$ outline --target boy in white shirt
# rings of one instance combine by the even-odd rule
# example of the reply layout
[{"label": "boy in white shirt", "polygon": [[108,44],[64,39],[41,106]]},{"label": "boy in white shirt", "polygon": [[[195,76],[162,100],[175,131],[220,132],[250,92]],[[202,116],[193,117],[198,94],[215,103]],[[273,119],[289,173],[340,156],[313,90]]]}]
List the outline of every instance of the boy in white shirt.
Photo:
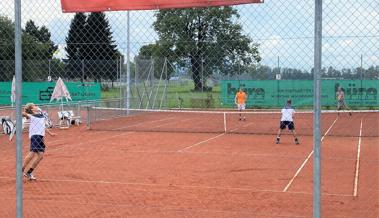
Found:
[{"label": "boy in white shirt", "polygon": [[293,117],[294,119],[295,110],[291,107],[291,103],[292,103],[290,99],[288,99],[286,105],[281,111],[282,116],[281,117],[280,125],[277,136],[276,140],[276,144],[278,144],[280,143],[280,139],[281,133],[284,128],[285,130],[287,126],[292,133],[295,141],[295,144],[299,144],[299,141],[297,137],[296,136],[295,127]]},{"label": "boy in white shirt", "polygon": [[36,180],[32,173],[42,159],[45,151],[45,146],[44,141],[45,131],[47,131],[51,136],[55,136],[56,134],[51,132],[49,129],[46,129],[45,122],[45,118],[37,106],[32,103],[28,103],[25,107],[25,111],[21,114],[25,117],[30,120],[29,130],[30,146],[30,151],[26,157],[23,165],[22,170],[24,172],[26,166],[31,162],[30,168],[24,175],[27,179],[32,180]]}]

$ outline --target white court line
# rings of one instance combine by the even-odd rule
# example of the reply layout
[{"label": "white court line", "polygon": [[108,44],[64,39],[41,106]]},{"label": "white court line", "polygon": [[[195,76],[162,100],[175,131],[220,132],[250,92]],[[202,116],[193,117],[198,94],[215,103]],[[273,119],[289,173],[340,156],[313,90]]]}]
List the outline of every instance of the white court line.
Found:
[{"label": "white court line", "polygon": [[[63,143],[64,142],[66,141],[63,139],[56,139],[50,138],[53,140],[48,140],[48,147],[47,145],[48,152],[52,151],[61,150],[68,146],[66,145],[70,145],[73,143],[67,144],[68,143]],[[15,158],[10,159],[0,160],[0,163],[5,162],[7,162],[15,160]],[[63,145],[57,148],[48,148],[52,146],[56,146],[59,145]],[[76,145],[80,145],[85,143],[81,143],[79,144],[74,144]],[[22,141],[27,141],[28,144],[29,138],[28,140],[24,140]],[[59,144],[55,144],[59,142],[62,142],[62,143]],[[103,141],[103,139],[99,140],[96,141]],[[80,135],[76,137],[80,137],[82,135]],[[128,132],[131,133],[133,132]],[[92,143],[91,140],[90,142]],[[108,139],[107,137],[106,139]]]},{"label": "white court line", "polygon": [[[132,207],[133,209],[140,208],[145,210],[148,208],[159,209],[159,211],[165,214],[169,211],[180,212],[184,215],[183,213],[186,212],[186,214],[202,213],[206,212],[207,213],[238,214],[238,217],[253,217],[251,216],[258,217],[256,216],[265,217],[272,217],[272,214],[261,213],[253,212],[250,210],[245,210],[237,209],[239,210],[227,209],[207,209],[204,204],[204,209],[200,208],[191,207],[187,208],[182,206],[171,206],[149,205],[145,205],[128,203],[110,202],[92,202],[94,201],[84,203],[81,200],[80,202],[63,200],[39,199],[38,201],[46,203],[53,202],[56,204],[62,205],[64,204],[80,206],[86,206],[86,207],[90,206],[98,208],[101,208],[105,206],[120,207]],[[280,218],[305,218],[308,216],[296,215],[275,215],[275,217]],[[6,200],[11,201],[15,201],[17,198],[3,198]],[[25,201],[32,201],[34,200],[25,199]],[[188,217],[187,215],[183,217]]]},{"label": "white court line", "polygon": [[[226,133],[225,131],[224,133],[217,135],[216,136],[202,141],[189,146],[179,150],[176,152],[183,152],[183,151],[191,148],[202,144],[209,141],[220,137],[227,134]],[[241,127],[237,127],[237,128],[230,130],[230,132],[233,132],[237,130]],[[249,125],[253,124],[253,121],[252,123],[243,125],[242,128],[243,127],[247,127]]]},{"label": "white court line", "polygon": [[[205,186],[195,185],[185,185],[165,184],[149,183],[127,182],[114,181],[98,180],[91,180],[69,179],[50,179],[39,179],[36,181],[47,182],[52,182],[71,183],[75,183],[102,184],[115,185],[136,186],[159,187],[177,188],[188,189],[213,189],[217,190],[236,191],[244,191],[259,192],[278,193],[280,194],[284,192],[278,190],[260,189],[253,188],[249,187],[237,187],[209,186],[203,185]],[[352,195],[335,193],[323,193],[323,195],[332,196],[348,197],[352,197]],[[313,195],[313,193],[307,192],[290,192],[289,190],[288,194],[296,194],[309,195]],[[0,179],[15,180],[15,178],[13,177],[0,176]]]},{"label": "white court line", "polygon": [[[287,191],[295,179],[300,173],[301,171],[308,161],[313,154],[314,153],[314,149],[312,149],[312,150],[304,161],[298,169],[295,174],[284,189],[283,188],[283,192],[287,192]],[[332,128],[338,119],[338,117],[337,117],[326,132],[325,133],[323,137],[321,139],[321,143],[325,137],[329,132]]]},{"label": "white court line", "polygon": [[[251,216],[258,217],[256,216],[265,217],[272,217],[271,213],[253,212],[250,210],[245,210],[237,209],[239,210],[227,209],[206,209],[205,205],[204,208],[205,209],[193,207],[173,206],[148,205],[143,205],[137,204],[137,205],[130,203],[104,202],[98,203],[100,202],[83,203],[83,201],[78,202],[72,201],[65,201],[60,200],[60,201],[48,199],[49,200],[43,199],[44,200],[39,199],[38,201],[45,202],[50,203],[48,202],[53,202],[60,205],[66,204],[70,205],[83,206],[87,206],[85,207],[91,206],[97,208],[101,208],[107,206],[117,207],[121,208],[123,207],[127,208],[130,207],[134,209],[139,208],[137,209],[142,209],[146,210],[147,208],[151,208],[156,210],[159,209],[158,211],[166,215],[168,212],[166,211],[176,212],[180,212],[184,217],[188,217],[183,215],[187,214],[209,213],[218,214],[234,214],[233,217],[237,217],[234,215],[238,215],[238,217],[253,217]],[[307,216],[299,215],[275,215],[275,217],[280,218],[307,218]],[[9,201],[16,200],[16,198],[4,198]],[[28,201],[28,199],[25,200]]]},{"label": "white court line", "polygon": [[145,121],[137,124],[129,125],[122,127],[114,129],[117,130],[122,130],[127,128],[139,126],[144,125],[147,123],[154,123],[163,121],[173,119],[176,117],[167,117],[169,118],[159,119],[160,120]]},{"label": "white court line", "polygon": [[[57,148],[54,148],[48,149],[46,154],[49,155],[50,153],[51,152],[65,149],[66,148],[71,145],[76,146],[82,145],[85,144],[91,144],[95,142],[97,142],[106,141],[110,139],[128,134],[136,133],[132,131],[131,131],[130,132],[126,132],[121,134],[119,134],[112,136],[104,137],[101,139],[93,140],[77,143],[72,143],[61,146]],[[159,120],[151,121],[147,121],[143,123],[133,125],[131,126],[139,125],[143,124],[147,122],[152,123],[170,119],[174,119],[174,117],[170,117],[172,118],[167,118]],[[59,142],[63,142],[66,140],[62,139],[57,139],[59,140],[55,140],[49,141],[49,145],[50,143],[54,145],[54,143]],[[1,160],[0,163],[3,162],[8,162],[13,160],[15,159],[7,159],[5,160]],[[129,125],[128,127],[130,127]]]},{"label": "white court line", "polygon": [[[90,144],[96,142],[106,141],[112,138],[119,137],[128,134],[132,134],[136,132],[131,131],[130,132],[126,132],[119,134],[113,136],[105,137],[104,138],[95,140],[82,142],[78,144],[73,144],[76,146],[84,144]],[[161,120],[147,121],[139,124],[131,125],[132,126],[141,125],[147,123],[147,122],[150,123],[160,122],[160,121],[173,119],[176,117],[168,117],[170,118],[159,119]],[[67,146],[63,145],[65,146],[58,147],[60,148],[51,149],[48,151],[54,151],[61,150],[67,147]],[[129,125],[128,127],[130,127]],[[154,126],[153,128],[155,128]]]},{"label": "white court line", "polygon": [[177,152],[181,152],[185,150],[189,149],[202,144],[211,140],[215,139],[224,135],[226,134],[224,133],[220,134],[215,136],[202,141],[186,147],[177,151]]},{"label": "white court line", "polygon": [[358,193],[358,180],[359,176],[360,158],[361,142],[363,119],[361,119],[360,131],[359,136],[357,152],[356,166],[355,171],[354,187],[353,196],[356,197]]},{"label": "white court line", "polygon": [[256,124],[254,122],[250,122],[246,124],[241,127],[233,128],[235,129],[230,130],[230,132],[233,132],[241,128],[247,127],[253,124]]},{"label": "white court line", "polygon": [[54,149],[49,149],[46,154],[49,155],[50,152],[53,151],[61,150],[66,148],[70,145],[72,145],[76,147],[85,144],[93,144],[91,143],[106,141],[110,139],[122,136],[127,134],[131,134],[135,132],[124,132],[126,133],[119,134],[112,136],[104,137],[100,139],[98,139],[87,141],[82,142],[78,143],[73,143],[65,145],[62,146]]},{"label": "white court line", "polygon": [[194,118],[189,118],[182,120],[178,121],[170,122],[160,125],[153,127],[154,129],[157,128],[172,124],[174,123],[177,124],[177,122],[185,122],[185,121],[193,119]]}]

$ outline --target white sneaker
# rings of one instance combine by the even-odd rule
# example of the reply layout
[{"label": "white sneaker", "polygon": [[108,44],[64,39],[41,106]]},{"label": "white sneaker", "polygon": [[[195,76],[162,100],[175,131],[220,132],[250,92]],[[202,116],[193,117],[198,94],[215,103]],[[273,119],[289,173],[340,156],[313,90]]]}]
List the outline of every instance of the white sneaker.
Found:
[{"label": "white sneaker", "polygon": [[30,173],[24,173],[24,176],[29,180],[36,180],[36,176],[35,178],[34,175]]}]

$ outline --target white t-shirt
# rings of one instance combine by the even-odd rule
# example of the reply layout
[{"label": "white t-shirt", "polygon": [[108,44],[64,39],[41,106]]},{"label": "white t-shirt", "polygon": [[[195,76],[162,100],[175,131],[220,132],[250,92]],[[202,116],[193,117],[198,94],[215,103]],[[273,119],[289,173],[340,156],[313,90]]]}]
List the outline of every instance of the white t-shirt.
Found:
[{"label": "white t-shirt", "polygon": [[36,135],[45,136],[45,118],[43,115],[37,114],[39,115],[30,115],[29,117],[30,121],[29,132],[29,137],[30,139],[32,135]]},{"label": "white t-shirt", "polygon": [[344,92],[342,91],[338,91],[336,92],[337,100],[337,101],[342,102],[344,101]]},{"label": "white t-shirt", "polygon": [[289,121],[293,122],[293,115],[295,112],[296,111],[292,108],[290,107],[286,107],[282,109],[281,112],[282,114],[281,121]]}]

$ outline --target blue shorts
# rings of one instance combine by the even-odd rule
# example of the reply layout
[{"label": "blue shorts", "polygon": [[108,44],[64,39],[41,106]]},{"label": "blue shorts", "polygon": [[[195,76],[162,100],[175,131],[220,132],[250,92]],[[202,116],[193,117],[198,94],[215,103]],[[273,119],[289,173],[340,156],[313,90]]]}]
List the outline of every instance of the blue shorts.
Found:
[{"label": "blue shorts", "polygon": [[30,143],[30,151],[33,152],[45,152],[45,150],[44,137],[40,135],[32,135],[30,141],[31,145]]},{"label": "blue shorts", "polygon": [[294,130],[295,128],[293,121],[281,121],[280,124],[280,129],[282,129],[282,130],[286,128],[288,126],[289,131],[290,130]]}]

